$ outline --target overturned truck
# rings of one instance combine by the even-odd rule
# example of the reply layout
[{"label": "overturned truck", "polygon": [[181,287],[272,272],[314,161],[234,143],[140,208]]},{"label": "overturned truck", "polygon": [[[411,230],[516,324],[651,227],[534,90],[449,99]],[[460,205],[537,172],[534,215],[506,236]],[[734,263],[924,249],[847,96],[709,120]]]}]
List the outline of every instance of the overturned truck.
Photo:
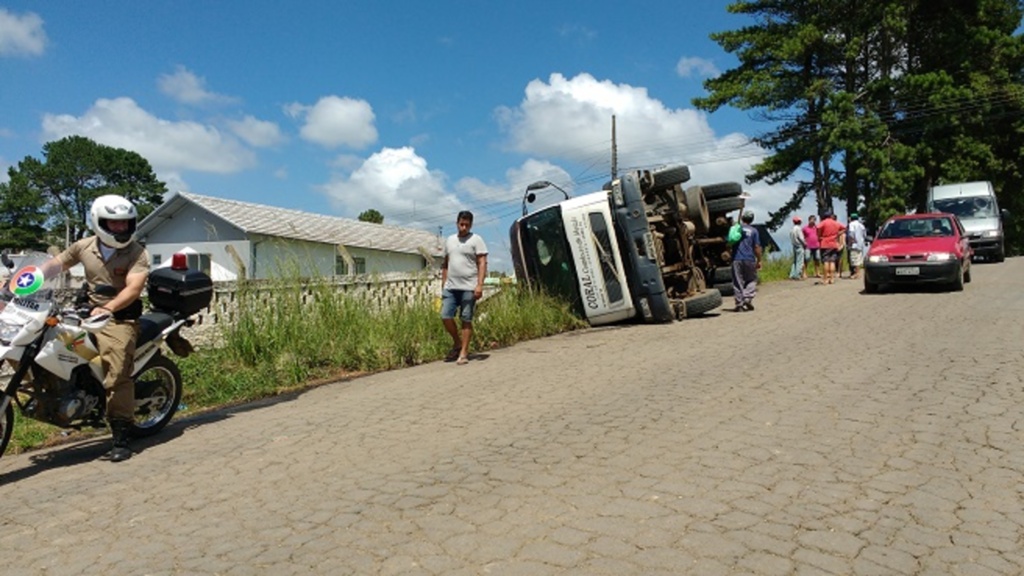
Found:
[{"label": "overturned truck", "polygon": [[729,212],[743,209],[742,188],[736,183],[682,187],[690,178],[688,166],[676,166],[654,171],[633,171],[613,180],[600,191],[571,198],[519,218],[510,229],[513,262],[518,280],[568,301],[579,315],[595,325],[635,319],[656,324],[702,315],[722,305],[722,291],[732,290],[729,275],[730,255],[725,243]]}]

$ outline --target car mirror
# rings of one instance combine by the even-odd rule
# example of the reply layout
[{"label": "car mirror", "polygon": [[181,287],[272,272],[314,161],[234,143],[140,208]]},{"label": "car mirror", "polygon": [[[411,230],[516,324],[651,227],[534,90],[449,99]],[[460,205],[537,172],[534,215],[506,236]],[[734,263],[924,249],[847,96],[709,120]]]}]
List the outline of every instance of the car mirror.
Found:
[{"label": "car mirror", "polygon": [[1010,216],[1010,212],[1006,209],[1001,209],[1000,212],[1000,216],[1002,220],[1008,220]]}]

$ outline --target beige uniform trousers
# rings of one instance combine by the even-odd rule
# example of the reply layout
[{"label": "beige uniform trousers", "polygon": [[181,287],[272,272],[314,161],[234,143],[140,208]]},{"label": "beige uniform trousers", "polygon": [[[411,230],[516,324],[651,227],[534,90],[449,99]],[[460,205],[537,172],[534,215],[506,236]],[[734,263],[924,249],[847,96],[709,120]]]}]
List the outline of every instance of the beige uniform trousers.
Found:
[{"label": "beige uniform trousers", "polygon": [[134,356],[139,330],[137,321],[123,321],[111,320],[103,330],[95,335],[105,378],[103,384],[107,394],[106,405],[108,420],[115,420],[133,421],[135,412],[134,383],[132,376],[134,365]]}]

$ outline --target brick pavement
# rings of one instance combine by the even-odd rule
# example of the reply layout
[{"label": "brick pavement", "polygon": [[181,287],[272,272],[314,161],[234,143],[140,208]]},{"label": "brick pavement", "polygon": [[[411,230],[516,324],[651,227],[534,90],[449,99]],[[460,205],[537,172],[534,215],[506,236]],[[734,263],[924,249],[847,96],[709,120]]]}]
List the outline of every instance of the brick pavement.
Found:
[{"label": "brick pavement", "polygon": [[1022,403],[1024,399],[1023,258],[978,267],[964,293],[927,292],[861,295],[859,282],[843,280],[831,287],[785,281],[762,289],[755,313],[730,313],[663,326],[629,326],[556,336],[493,352],[464,366],[437,363],[324,386],[280,400],[176,422],[129,461],[118,465],[92,460],[106,449],[105,439],[0,459],[0,542],[7,574],[609,574],[1018,574],[1024,572]]}]

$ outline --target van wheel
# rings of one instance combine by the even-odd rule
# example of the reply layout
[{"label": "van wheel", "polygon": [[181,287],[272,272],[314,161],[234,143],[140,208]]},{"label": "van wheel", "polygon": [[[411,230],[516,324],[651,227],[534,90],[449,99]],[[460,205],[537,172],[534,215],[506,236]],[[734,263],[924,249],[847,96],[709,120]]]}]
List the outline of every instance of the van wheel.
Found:
[{"label": "van wheel", "polygon": [[1005,254],[1003,246],[1000,246],[999,251],[992,257],[992,261],[998,263],[1004,262],[1005,258]]}]

